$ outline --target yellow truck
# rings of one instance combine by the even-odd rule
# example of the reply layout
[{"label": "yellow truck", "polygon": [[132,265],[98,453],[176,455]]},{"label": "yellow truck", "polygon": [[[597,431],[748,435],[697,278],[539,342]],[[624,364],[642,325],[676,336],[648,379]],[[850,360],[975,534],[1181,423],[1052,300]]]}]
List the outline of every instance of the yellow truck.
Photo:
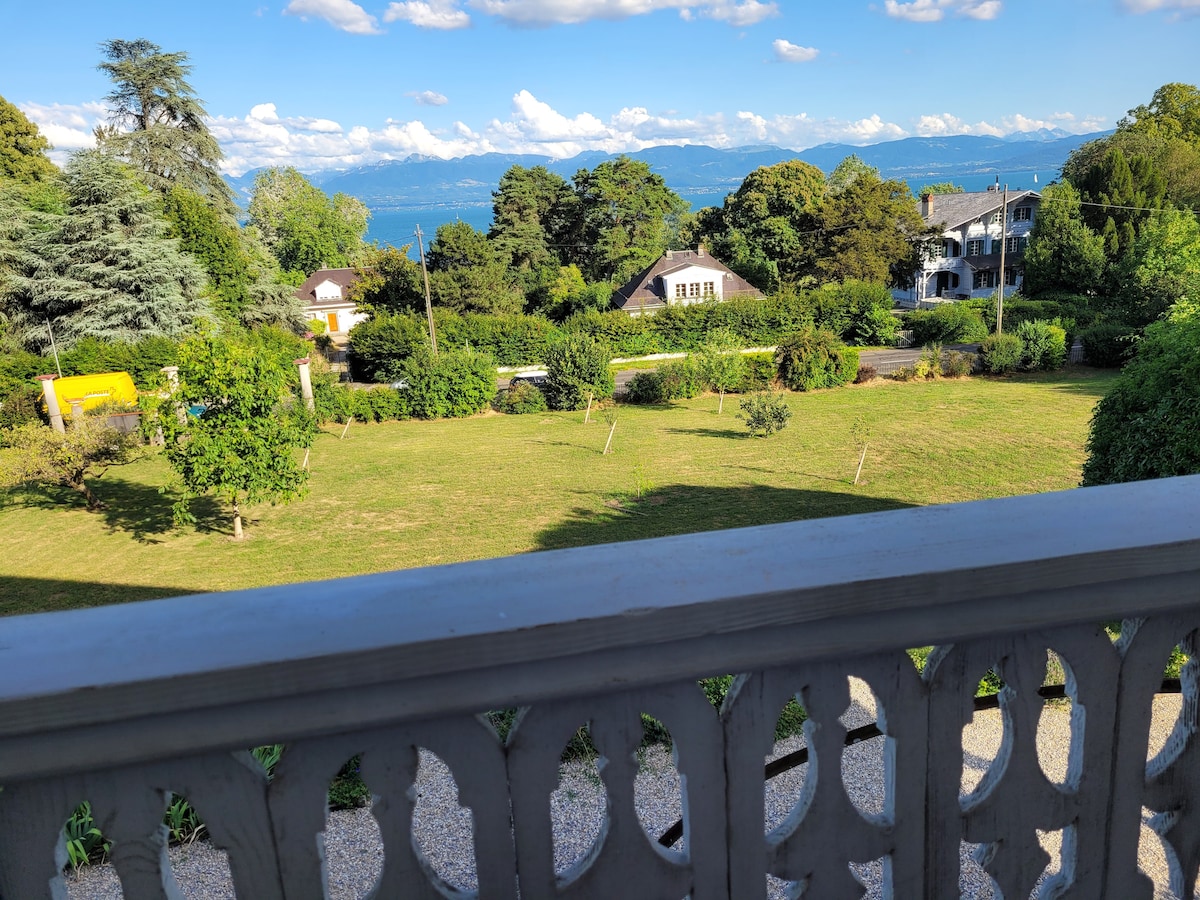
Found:
[{"label": "yellow truck", "polygon": [[138,398],[136,388],[130,375],[125,371],[90,375],[72,376],[56,379],[52,382],[61,412],[66,418],[71,415],[73,403],[82,403],[82,407],[86,411],[108,403],[121,403],[136,407]]}]

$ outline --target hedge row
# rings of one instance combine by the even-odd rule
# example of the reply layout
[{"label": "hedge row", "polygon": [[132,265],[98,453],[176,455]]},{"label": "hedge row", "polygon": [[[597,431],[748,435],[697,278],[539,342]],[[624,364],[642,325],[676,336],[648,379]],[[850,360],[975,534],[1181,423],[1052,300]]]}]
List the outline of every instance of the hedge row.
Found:
[{"label": "hedge row", "polygon": [[[606,345],[616,358],[698,350],[716,331],[729,330],[742,346],[774,346],[789,335],[810,326],[832,331],[845,342],[857,344],[891,344],[899,323],[891,314],[892,298],[884,285],[851,282],[798,293],[785,293],[765,299],[734,299],[726,302],[667,307],[652,316],[633,317],[619,311],[577,313],[558,326],[538,316],[461,314],[435,309],[434,322],[439,347],[469,348],[491,355],[499,365],[519,365],[545,362],[549,348],[568,334],[585,334]],[[350,361],[357,380],[385,382],[396,380],[402,360],[429,342],[425,318],[414,314],[380,315],[356,326],[350,333]]]}]

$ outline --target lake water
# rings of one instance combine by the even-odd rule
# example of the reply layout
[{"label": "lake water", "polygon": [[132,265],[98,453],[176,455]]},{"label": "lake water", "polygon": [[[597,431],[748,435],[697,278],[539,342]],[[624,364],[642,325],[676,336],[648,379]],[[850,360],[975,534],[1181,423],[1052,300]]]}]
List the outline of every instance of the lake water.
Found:
[{"label": "lake water", "polygon": [[[490,201],[474,204],[464,203],[404,208],[373,209],[366,237],[368,241],[376,241],[383,245],[401,246],[411,243],[410,257],[417,258],[415,231],[420,225],[426,247],[440,225],[462,221],[484,232],[491,226],[492,208]],[[1037,189],[1056,177],[1058,171],[1013,173],[1002,177],[1001,186],[1007,181],[1010,190]],[[996,175],[969,175],[945,178],[969,191],[982,191],[996,183]],[[726,194],[697,194],[682,194],[694,211],[707,206],[720,206]],[[906,180],[914,193],[931,179],[923,178]]]}]

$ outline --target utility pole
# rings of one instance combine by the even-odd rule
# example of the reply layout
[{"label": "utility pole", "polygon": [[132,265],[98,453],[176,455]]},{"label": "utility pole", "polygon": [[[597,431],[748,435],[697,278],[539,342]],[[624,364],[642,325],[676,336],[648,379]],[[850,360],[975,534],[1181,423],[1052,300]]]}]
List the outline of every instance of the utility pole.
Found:
[{"label": "utility pole", "polygon": [[996,334],[1002,334],[1003,303],[1005,279],[1005,262],[1007,231],[1007,184],[1004,185],[1001,213],[1001,239],[999,280],[997,300],[997,313]]},{"label": "utility pole", "polygon": [[423,248],[422,233],[418,223],[415,234],[418,240],[419,251],[424,282],[425,306],[433,356],[437,358],[437,348],[434,324],[431,307],[429,280]]}]

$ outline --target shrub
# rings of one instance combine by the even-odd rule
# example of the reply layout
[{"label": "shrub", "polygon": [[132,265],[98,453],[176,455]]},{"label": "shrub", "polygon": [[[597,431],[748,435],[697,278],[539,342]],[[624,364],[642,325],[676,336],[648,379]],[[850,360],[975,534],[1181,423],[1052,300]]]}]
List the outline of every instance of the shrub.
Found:
[{"label": "shrub", "polygon": [[913,333],[913,343],[922,345],[933,343],[957,343],[981,341],[988,336],[988,329],[980,312],[963,303],[952,302],[942,304],[932,310],[920,310],[909,313],[906,324]]},{"label": "shrub", "polygon": [[962,377],[970,375],[973,370],[976,358],[975,354],[956,351],[950,351],[942,363],[942,373],[948,377]]},{"label": "shrub", "polygon": [[511,414],[524,414],[544,412],[547,408],[547,403],[544,395],[538,387],[530,382],[520,381],[510,386],[508,390],[499,392],[493,402],[493,407],[501,412]]},{"label": "shrub", "polygon": [[421,351],[409,357],[402,370],[402,377],[408,384],[408,389],[402,392],[409,413],[414,417],[426,419],[471,416],[486,408],[495,393],[496,373],[494,361],[484,354],[463,350],[442,351],[435,359],[430,352]]},{"label": "shrub", "polygon": [[1133,350],[1138,329],[1119,323],[1106,322],[1094,324],[1080,333],[1080,338],[1083,348],[1085,361],[1094,367],[1119,368],[1124,364]]},{"label": "shrub", "polygon": [[859,384],[868,382],[876,378],[878,374],[876,367],[865,363],[860,363],[858,371],[853,383]]},{"label": "shrub", "polygon": [[21,386],[14,389],[0,400],[0,446],[5,446],[4,430],[19,427],[28,423],[42,421],[41,402],[42,392],[37,388],[30,386]]},{"label": "shrub", "polygon": [[613,310],[602,312],[595,310],[589,310],[571,315],[561,326],[563,331],[585,334],[609,347],[614,356],[627,357],[640,356],[662,352],[658,332],[652,316],[632,316],[622,311]]},{"label": "shrub", "polygon": [[703,392],[705,388],[698,365],[690,356],[681,360],[674,360],[661,365],[657,371],[662,382],[664,399],[670,400],[694,398]]},{"label": "shrub", "polygon": [[778,346],[775,358],[780,381],[791,390],[812,390],[843,385],[852,380],[857,373],[858,363],[857,351],[849,350],[833,332],[809,328],[794,334]]},{"label": "shrub", "polygon": [[1083,484],[1092,485],[1200,473],[1200,303],[1181,301],[1173,306],[1164,320],[1149,325],[1130,362],[1124,368],[1110,392],[1098,403],[1091,425],[1088,443],[1089,457],[1083,468]]},{"label": "shrub", "polygon": [[782,393],[765,391],[753,393],[741,400],[740,405],[742,411],[737,417],[744,420],[752,436],[767,436],[786,427],[791,416],[791,412]]},{"label": "shrub", "polygon": [[598,400],[612,398],[615,383],[609,365],[611,355],[607,346],[586,335],[568,332],[547,350],[546,365],[548,376],[544,391],[548,405],[552,409],[570,410],[585,408],[591,395]]},{"label": "shrub", "polygon": [[659,404],[665,402],[663,391],[663,381],[658,370],[637,372],[627,384],[624,401],[635,404]]},{"label": "shrub", "polygon": [[984,369],[992,374],[1006,374],[1016,371],[1021,364],[1024,351],[1023,343],[1018,336],[1008,333],[990,336],[981,343],[979,355]]},{"label": "shrub", "polygon": [[406,362],[414,353],[428,351],[430,345],[424,319],[410,314],[394,315],[381,313],[354,326],[349,333],[348,359],[356,380],[381,383],[393,382],[403,376]]},{"label": "shrub", "polygon": [[776,374],[774,356],[769,353],[757,353],[753,354],[743,354],[745,369],[738,392],[745,393],[767,389],[773,383]]},{"label": "shrub", "polygon": [[1066,358],[1066,334],[1063,328],[1040,320],[1022,321],[1016,328],[1016,335],[1023,344],[1021,363],[1022,368],[1032,371],[1051,371],[1062,367]]}]

